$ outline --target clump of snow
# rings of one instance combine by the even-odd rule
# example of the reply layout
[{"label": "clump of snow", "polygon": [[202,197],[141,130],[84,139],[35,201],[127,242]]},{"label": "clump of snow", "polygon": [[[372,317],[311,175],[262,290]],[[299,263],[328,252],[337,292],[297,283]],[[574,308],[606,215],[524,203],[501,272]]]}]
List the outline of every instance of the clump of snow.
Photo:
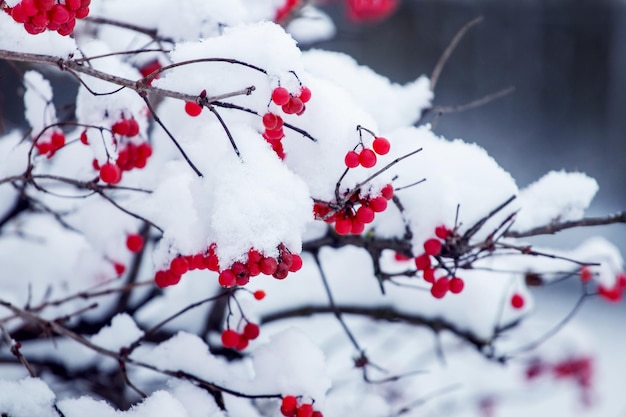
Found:
[{"label": "clump of snow", "polygon": [[[46,126],[57,122],[56,111],[52,101],[53,97],[52,88],[50,84],[39,72],[30,70],[24,74],[23,82],[25,87],[24,99],[25,109],[25,117],[32,129],[32,135],[36,136],[40,134]],[[52,134],[52,129],[48,129],[39,139],[39,141],[46,141]]]},{"label": "clump of snow", "polygon": [[53,410],[53,406],[55,398],[54,394],[45,382],[38,378],[26,378],[18,381],[10,381],[0,380],[0,413],[13,417],[58,417],[57,413]]},{"label": "clump of snow", "polygon": [[140,403],[134,406],[129,410],[124,412],[116,410],[104,401],[100,401],[87,397],[83,397],[76,399],[67,399],[58,402],[58,407],[65,417],[82,417],[86,416],[109,417],[169,417],[173,416],[180,417],[186,417],[190,416],[183,405],[169,393],[165,391],[156,391]]},{"label": "clump of snow", "polygon": [[256,349],[253,355],[253,366],[255,374],[254,381],[255,386],[262,386],[269,391],[275,391],[284,395],[302,395],[315,401],[316,408],[323,409],[326,392],[331,388],[331,382],[327,374],[324,354],[312,341],[299,330],[292,328],[274,336],[269,343]]},{"label": "clump of snow", "polygon": [[336,28],[331,18],[326,14],[317,8],[308,5],[301,8],[301,15],[290,21],[285,30],[292,35],[300,44],[309,44],[324,41],[333,38],[336,34]]},{"label": "clump of snow", "polygon": [[518,200],[521,209],[517,215],[513,229],[521,231],[544,225],[548,225],[555,222],[561,222],[577,220],[581,219],[599,188],[596,180],[583,173],[559,171],[551,171],[521,191]]},{"label": "clump of snow", "polygon": [[7,13],[2,12],[0,15],[0,50],[12,51],[15,52],[48,55],[65,58],[76,52],[76,44],[73,38],[61,36],[57,32],[51,31],[46,31],[37,35],[30,35],[24,28],[23,24],[16,23]]},{"label": "clump of snow", "polygon": [[368,67],[360,65],[351,57],[343,53],[318,50],[311,50],[303,53],[303,61],[306,69],[317,77],[331,81],[349,92],[356,102],[370,113],[374,117],[382,132],[405,126],[409,126],[418,120],[423,110],[430,105],[433,97],[428,78],[423,76],[403,86],[392,82],[387,78],[376,73]]},{"label": "clump of snow", "polygon": [[129,345],[136,340],[143,336],[143,331],[138,328],[132,317],[125,313],[121,313],[113,317],[109,326],[106,326],[100,329],[98,333],[91,338],[91,342],[103,348],[113,351],[117,351],[123,347]]}]

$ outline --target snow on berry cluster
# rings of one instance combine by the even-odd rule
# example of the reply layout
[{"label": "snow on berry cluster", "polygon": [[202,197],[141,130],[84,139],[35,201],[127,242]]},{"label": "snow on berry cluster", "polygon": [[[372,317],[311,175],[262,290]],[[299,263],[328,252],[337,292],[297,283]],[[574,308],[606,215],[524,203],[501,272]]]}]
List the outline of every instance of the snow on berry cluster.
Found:
[{"label": "snow on berry cluster", "polygon": [[170,263],[168,268],[157,271],[155,275],[155,283],[162,288],[177,284],[186,272],[196,270],[207,270],[219,272],[218,281],[221,286],[227,288],[238,286],[245,286],[251,278],[263,274],[281,280],[286,278],[290,272],[296,272],[302,268],[302,258],[297,254],[293,253],[286,248],[284,244],[279,244],[277,257],[265,256],[259,251],[253,248],[248,251],[245,261],[236,261],[227,268],[222,268],[218,257],[216,253],[217,245],[213,243],[206,252],[193,255],[175,257]]},{"label": "snow on berry cluster", "polygon": [[64,0],[61,2],[54,0],[24,0],[12,7],[7,7],[3,10],[12,17],[15,22],[23,24],[26,31],[30,34],[36,35],[42,33],[47,30],[54,31],[63,36],[70,35],[73,31],[76,24],[76,19],[81,19],[86,17],[89,13],[89,7],[92,0]]},{"label": "snow on berry cluster", "polygon": [[[598,295],[609,302],[619,302],[623,299],[623,294],[626,290],[626,272],[619,272],[611,286],[601,282],[598,286]],[[583,283],[587,283],[591,281],[594,275],[594,273],[590,266],[584,266],[580,269],[579,274],[580,278]]]},{"label": "snow on berry cluster", "polygon": [[538,358],[530,361],[526,368],[525,372],[526,380],[530,382],[534,382],[540,378],[552,376],[555,380],[570,380],[574,382],[580,390],[580,397],[583,404],[589,405],[591,400],[591,390],[593,382],[594,370],[594,362],[592,357],[588,356],[576,356],[553,362],[542,360]]},{"label": "snow on berry cluster", "polygon": [[389,200],[393,199],[393,187],[390,183],[381,189],[381,195],[372,197],[368,195],[360,196],[355,193],[347,202],[345,207],[337,211],[333,211],[332,206],[320,203],[315,203],[313,207],[314,215],[317,220],[322,220],[330,224],[334,224],[334,229],[338,235],[359,235],[364,231],[365,225],[373,222],[377,213],[381,213],[387,209]]}]

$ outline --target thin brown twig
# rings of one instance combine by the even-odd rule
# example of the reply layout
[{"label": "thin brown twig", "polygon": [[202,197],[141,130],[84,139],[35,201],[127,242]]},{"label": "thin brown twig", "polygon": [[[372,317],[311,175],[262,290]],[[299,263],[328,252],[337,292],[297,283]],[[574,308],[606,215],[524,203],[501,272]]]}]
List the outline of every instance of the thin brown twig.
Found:
[{"label": "thin brown twig", "polygon": [[573,228],[607,225],[619,223],[626,223],[626,211],[624,211],[616,214],[603,217],[592,217],[569,221],[561,222],[553,222],[544,226],[540,226],[524,231],[508,230],[503,237],[518,238],[532,237],[534,236],[555,234],[561,231]]},{"label": "thin brown twig", "polygon": [[456,34],[439,59],[430,77],[430,90],[433,92],[441,74],[447,62],[459,43],[470,29],[479,24],[485,19],[481,16],[465,24]]}]

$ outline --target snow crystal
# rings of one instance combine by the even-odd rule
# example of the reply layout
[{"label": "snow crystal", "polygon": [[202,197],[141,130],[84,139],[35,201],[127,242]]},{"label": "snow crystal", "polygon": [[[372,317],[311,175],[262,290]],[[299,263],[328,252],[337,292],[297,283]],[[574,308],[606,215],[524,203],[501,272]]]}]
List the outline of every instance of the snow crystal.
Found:
[{"label": "snow crystal", "polygon": [[521,209],[517,216],[513,229],[522,231],[556,222],[577,220],[583,217],[585,212],[599,188],[596,180],[582,173],[575,172],[571,173],[563,171],[551,171],[536,182],[521,190],[519,197],[519,202]]},{"label": "snow crystal", "polygon": [[310,44],[323,41],[328,40],[334,37],[336,33],[336,28],[332,20],[328,15],[317,8],[308,5],[301,8],[301,15],[290,21],[285,30],[292,35],[300,44]]},{"label": "snow crystal", "polygon": [[[39,72],[33,71],[27,71],[24,75],[23,81],[25,88],[24,98],[25,110],[25,117],[32,129],[33,136],[37,136],[46,126],[57,122],[55,108],[52,101],[53,97],[52,89],[50,84]],[[38,141],[46,141],[52,135],[52,131],[50,128]]]}]

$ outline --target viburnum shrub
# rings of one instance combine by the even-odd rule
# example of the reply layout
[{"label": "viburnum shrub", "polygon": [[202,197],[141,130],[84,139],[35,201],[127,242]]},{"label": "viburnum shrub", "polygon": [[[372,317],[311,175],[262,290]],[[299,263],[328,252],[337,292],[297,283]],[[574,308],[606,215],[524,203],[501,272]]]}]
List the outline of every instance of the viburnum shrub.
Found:
[{"label": "viburnum shrub", "polygon": [[[429,122],[429,115],[440,113],[433,92],[438,76],[422,76],[405,85],[394,83],[342,53],[303,48],[336,32],[321,3],[292,0],[169,1],[159,0],[4,0],[0,6],[0,58],[20,70],[27,128],[0,133],[0,414],[13,417],[109,415],[151,417],[203,415],[313,417],[351,414],[361,416],[481,415],[537,414],[531,404],[546,397],[557,412],[572,409],[568,398],[595,406],[594,348],[569,322],[589,298],[620,302],[626,287],[620,251],[605,239],[592,238],[566,250],[533,243],[532,238],[577,227],[625,222],[625,213],[589,219],[585,214],[599,186],[583,173],[554,171],[523,188],[479,146],[442,137]],[[550,326],[534,314],[534,288],[563,282],[579,292],[567,316]],[[344,0],[352,22],[374,22],[390,15],[400,3],[389,0]],[[56,84],[58,72],[75,81],[76,91]],[[539,378],[544,379],[539,397],[528,391]],[[63,88],[66,95],[58,109],[54,96]],[[543,395],[551,385],[559,395]]]}]

